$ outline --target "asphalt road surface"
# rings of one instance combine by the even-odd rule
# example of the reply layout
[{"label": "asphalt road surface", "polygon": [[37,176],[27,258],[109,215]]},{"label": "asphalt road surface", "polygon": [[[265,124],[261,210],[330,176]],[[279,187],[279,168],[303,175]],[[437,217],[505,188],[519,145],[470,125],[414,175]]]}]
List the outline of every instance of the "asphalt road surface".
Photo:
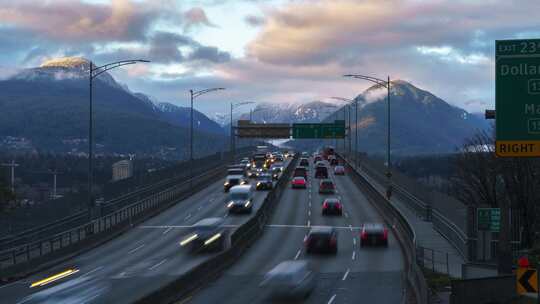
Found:
[{"label": "asphalt road surface", "polygon": [[[170,282],[204,260],[210,258],[213,254],[203,254],[195,256],[187,252],[179,244],[187,232],[187,227],[202,219],[209,217],[225,217],[225,224],[235,226],[240,225],[249,219],[250,215],[239,215],[229,216],[226,208],[227,194],[223,192],[223,179],[210,185],[206,188],[118,237],[102,245],[57,266],[24,279],[0,287],[0,298],[2,303],[130,303]],[[49,284],[30,288],[31,284],[52,276],[66,274],[71,269],[73,272]],[[263,201],[267,191],[256,191],[253,214]]]},{"label": "asphalt road surface", "polygon": [[[261,238],[250,248],[220,277],[192,295],[178,302],[183,304],[224,303],[263,303],[268,302],[263,289],[259,286],[264,274],[281,262],[287,260],[306,259],[312,262],[319,273],[314,291],[303,303],[400,303],[404,286],[402,281],[403,257],[398,242],[393,235],[389,233],[389,246],[376,248],[359,247],[359,229],[364,222],[383,222],[381,218],[348,176],[331,176],[337,186],[337,193],[333,195],[319,195],[318,190],[318,180],[313,177],[314,170],[310,158],[309,188],[305,190],[287,188]],[[338,227],[338,255],[307,255],[302,244],[310,226],[325,225]],[[323,198],[333,196],[341,198],[344,208],[343,216],[321,216]]]}]

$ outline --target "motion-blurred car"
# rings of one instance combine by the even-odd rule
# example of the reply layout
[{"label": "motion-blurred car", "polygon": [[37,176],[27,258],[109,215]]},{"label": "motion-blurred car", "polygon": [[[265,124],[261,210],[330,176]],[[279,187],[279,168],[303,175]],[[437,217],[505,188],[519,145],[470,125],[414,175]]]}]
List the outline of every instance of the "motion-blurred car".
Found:
[{"label": "motion-blurred car", "polygon": [[321,178],[325,179],[328,178],[328,169],[326,166],[322,165],[315,167],[315,178]]},{"label": "motion-blurred car", "polygon": [[343,207],[339,199],[335,198],[328,198],[323,201],[322,208],[322,215],[337,215],[341,216]]},{"label": "motion-blurred car", "polygon": [[307,236],[305,237],[304,242],[305,248],[307,253],[325,252],[336,254],[338,249],[337,236],[337,232],[335,228],[327,226],[315,226],[317,227],[312,227]]},{"label": "motion-blurred car", "polygon": [[319,193],[322,194],[334,194],[335,192],[335,186],[331,179],[324,179],[320,181],[319,186]]},{"label": "motion-blurred car", "polygon": [[372,245],[374,246],[379,245],[387,247],[388,245],[388,230],[383,224],[377,223],[367,223],[363,225],[360,235],[360,243],[361,247]]},{"label": "motion-blurred car", "polygon": [[337,175],[345,175],[345,170],[344,166],[338,165],[334,167],[334,174]]},{"label": "motion-blurred car", "polygon": [[316,274],[309,263],[306,261],[290,260],[292,261],[283,261],[268,272],[259,286],[266,292],[268,297],[272,299],[281,299],[285,300],[290,299],[298,299],[307,298],[315,287],[315,280]]},{"label": "motion-blurred car", "polygon": [[253,193],[251,185],[238,185],[240,186],[235,186],[230,189],[230,200],[227,204],[227,206],[229,213],[251,213],[253,206]]},{"label": "motion-blurred car", "polygon": [[308,167],[309,167],[309,162],[307,158],[301,158],[299,162],[299,166]]},{"label": "motion-blurred car", "polygon": [[297,176],[299,177],[295,177],[292,179],[291,186],[293,188],[306,188],[307,186],[307,184],[305,178],[303,177]]},{"label": "motion-blurred car", "polygon": [[227,228],[223,227],[224,219],[221,217],[215,217],[211,218],[206,218],[199,221],[193,225],[189,234],[184,237],[180,244],[183,247],[189,247],[190,252],[195,253],[204,252],[219,251],[225,249],[225,242],[228,235]]},{"label": "motion-blurred car", "polygon": [[224,192],[229,192],[230,189],[234,186],[239,185],[243,185],[248,183],[244,178],[244,176],[242,175],[228,175],[224,184]]},{"label": "motion-blurred car", "polygon": [[273,188],[273,184],[272,177],[270,174],[260,174],[257,178],[256,186],[256,190],[270,190]]}]

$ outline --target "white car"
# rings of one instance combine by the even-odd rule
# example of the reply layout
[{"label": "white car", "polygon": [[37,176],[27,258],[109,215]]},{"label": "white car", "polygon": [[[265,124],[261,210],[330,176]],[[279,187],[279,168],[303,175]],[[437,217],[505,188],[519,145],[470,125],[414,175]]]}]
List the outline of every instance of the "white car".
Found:
[{"label": "white car", "polygon": [[334,174],[337,175],[345,175],[345,170],[344,166],[338,165],[334,167]]}]

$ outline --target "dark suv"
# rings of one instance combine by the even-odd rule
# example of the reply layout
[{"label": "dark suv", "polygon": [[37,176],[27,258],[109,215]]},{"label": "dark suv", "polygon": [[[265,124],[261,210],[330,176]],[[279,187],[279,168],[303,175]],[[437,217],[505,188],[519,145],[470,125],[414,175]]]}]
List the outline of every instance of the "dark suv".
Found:
[{"label": "dark suv", "polygon": [[307,158],[301,158],[299,164],[299,166],[307,167],[309,166],[309,162]]},{"label": "dark suv", "polygon": [[335,186],[331,179],[324,179],[320,181],[319,186],[319,193],[322,194],[334,194],[335,192]]},{"label": "dark suv", "polygon": [[191,233],[187,234],[180,243],[181,246],[190,247],[190,252],[194,253],[216,251],[224,250],[228,234],[227,229],[223,227],[224,219],[220,217],[216,217],[214,218],[206,218],[199,221],[192,226]]},{"label": "dark suv", "polygon": [[326,166],[322,165],[318,166],[317,166],[315,170],[315,178],[328,178],[328,170]]},{"label": "dark suv", "polygon": [[313,227],[309,232],[304,241],[305,247],[307,253],[323,252],[336,254],[338,249],[337,238],[337,232],[335,228],[327,226],[320,226],[318,227]]}]

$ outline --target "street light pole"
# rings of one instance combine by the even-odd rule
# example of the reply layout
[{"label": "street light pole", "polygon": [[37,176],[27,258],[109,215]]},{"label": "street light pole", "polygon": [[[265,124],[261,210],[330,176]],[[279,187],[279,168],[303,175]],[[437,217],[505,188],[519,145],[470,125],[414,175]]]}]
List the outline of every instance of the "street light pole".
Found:
[{"label": "street light pole", "polygon": [[390,139],[391,135],[390,130],[390,93],[391,83],[389,75],[387,79],[388,80],[384,80],[374,77],[357,74],[348,74],[342,76],[346,77],[350,77],[369,81],[387,89],[387,149],[387,156],[386,154],[387,169],[386,176],[387,174],[388,182],[387,197],[390,198],[392,190],[391,179],[392,174],[391,171],[390,146],[391,142]]},{"label": "street light pole", "polygon": [[194,140],[193,131],[193,119],[194,107],[193,105],[194,99],[204,94],[215,91],[220,90],[225,90],[225,88],[211,88],[209,89],[205,89],[197,91],[195,91],[191,89],[189,90],[190,94],[190,155],[189,159],[190,165],[189,163],[190,181],[190,189],[192,189],[193,183],[192,185],[193,173],[193,138]]},{"label": "street light pole", "polygon": [[352,146],[351,139],[351,132],[352,134],[351,127],[351,119],[350,112],[352,108],[352,103],[354,103],[356,112],[355,119],[355,150],[355,154],[356,156],[358,151],[357,142],[357,135],[358,131],[357,127],[358,109],[358,103],[356,99],[352,99],[340,97],[330,97],[330,98],[342,101],[347,102],[349,107],[349,153],[351,153]]},{"label": "street light pole", "polygon": [[[242,102],[232,103],[231,101],[230,108],[230,114],[231,134],[231,153],[232,161],[234,162],[236,150],[236,135],[234,131],[233,122],[233,112],[234,108],[241,106],[250,104],[254,104],[256,102],[250,101],[245,101],[247,102]],[[250,122],[251,120],[251,116],[252,112],[250,109]]]},{"label": "street light pole", "polygon": [[93,61],[89,61],[89,120],[88,143],[88,198],[89,216],[92,217],[91,209],[94,207],[93,190],[93,160],[94,156],[93,145],[93,80],[98,76],[103,73],[107,71],[121,66],[134,64],[139,63],[147,63],[151,61],[146,60],[137,59],[133,60],[126,60],[118,61],[106,64],[98,67],[94,67]]}]

